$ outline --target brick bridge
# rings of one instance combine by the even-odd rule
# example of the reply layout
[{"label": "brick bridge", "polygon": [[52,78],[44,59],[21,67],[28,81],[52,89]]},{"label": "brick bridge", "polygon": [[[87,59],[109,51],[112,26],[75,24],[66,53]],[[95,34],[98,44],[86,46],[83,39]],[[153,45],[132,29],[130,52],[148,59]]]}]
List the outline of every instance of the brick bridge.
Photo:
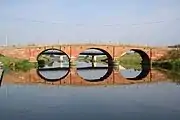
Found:
[{"label": "brick bridge", "polygon": [[142,57],[144,53],[149,56],[150,59],[153,60],[157,59],[161,57],[165,54],[166,54],[169,49],[166,47],[153,47],[129,45],[106,45],[88,44],[73,44],[71,45],[47,45],[41,46],[43,45],[31,46],[13,47],[0,47],[0,54],[7,56],[9,56],[15,58],[26,59],[32,61],[30,62],[34,62],[38,61],[36,59],[39,54],[43,51],[47,49],[58,49],[66,53],[69,57],[72,62],[76,60],[80,53],[86,50],[91,48],[98,49],[102,51],[106,52],[111,56],[113,60],[115,60],[121,56],[126,52],[130,50],[134,50],[134,51],[139,53]]}]

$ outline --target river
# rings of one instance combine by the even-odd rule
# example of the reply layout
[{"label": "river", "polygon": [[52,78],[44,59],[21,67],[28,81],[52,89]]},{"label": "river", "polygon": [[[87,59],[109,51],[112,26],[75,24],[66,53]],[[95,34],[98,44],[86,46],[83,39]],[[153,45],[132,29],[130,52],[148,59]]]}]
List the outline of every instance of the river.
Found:
[{"label": "river", "polygon": [[141,80],[127,80],[126,77],[133,77],[141,73],[139,70],[129,69],[124,69],[121,65],[118,69],[114,69],[108,77],[102,81],[94,82],[93,79],[101,78],[109,70],[105,69],[71,69],[71,70],[57,73],[57,71],[45,71],[44,74],[47,77],[61,77],[68,72],[66,77],[55,82],[51,82],[44,80],[37,75],[36,70],[32,70],[25,72],[5,72],[0,89],[0,119],[5,120],[19,119],[26,120],[77,120],[90,120],[94,119],[101,120],[118,120],[123,119],[130,120],[134,119],[143,120],[157,120],[161,119],[166,120],[180,120],[180,87],[178,81],[180,81],[179,76],[172,76],[165,71],[159,71],[155,69],[151,69],[146,77]]}]

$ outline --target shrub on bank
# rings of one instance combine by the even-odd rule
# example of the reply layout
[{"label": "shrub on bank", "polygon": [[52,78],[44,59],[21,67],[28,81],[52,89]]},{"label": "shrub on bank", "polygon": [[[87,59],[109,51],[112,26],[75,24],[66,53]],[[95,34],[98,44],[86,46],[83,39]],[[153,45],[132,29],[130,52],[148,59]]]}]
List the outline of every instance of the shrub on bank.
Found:
[{"label": "shrub on bank", "polygon": [[45,60],[38,60],[38,67],[44,67],[45,65]]},{"label": "shrub on bank", "polygon": [[31,63],[27,60],[22,60],[15,62],[15,69],[17,70],[21,70],[26,71],[30,69],[35,67],[36,66],[32,63]]},{"label": "shrub on bank", "polygon": [[24,60],[12,58],[1,55],[0,56],[0,60],[3,64],[3,67],[7,69],[14,70],[21,70],[26,71],[37,66],[35,65],[37,64],[29,62],[28,60]]},{"label": "shrub on bank", "polygon": [[163,61],[153,62],[152,66],[153,65],[155,67],[159,67],[164,69],[173,70],[180,70],[180,60],[170,60],[168,61]]}]

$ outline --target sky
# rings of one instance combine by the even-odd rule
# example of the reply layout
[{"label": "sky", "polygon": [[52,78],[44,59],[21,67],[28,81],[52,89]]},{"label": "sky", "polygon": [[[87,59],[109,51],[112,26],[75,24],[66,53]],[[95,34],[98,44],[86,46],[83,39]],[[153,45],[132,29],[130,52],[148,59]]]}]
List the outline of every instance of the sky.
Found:
[{"label": "sky", "polygon": [[5,45],[7,40],[7,45],[28,44],[53,44],[60,43],[64,44],[85,43],[114,43],[143,45],[158,46],[172,45],[180,43],[180,0],[0,0],[0,45]]}]

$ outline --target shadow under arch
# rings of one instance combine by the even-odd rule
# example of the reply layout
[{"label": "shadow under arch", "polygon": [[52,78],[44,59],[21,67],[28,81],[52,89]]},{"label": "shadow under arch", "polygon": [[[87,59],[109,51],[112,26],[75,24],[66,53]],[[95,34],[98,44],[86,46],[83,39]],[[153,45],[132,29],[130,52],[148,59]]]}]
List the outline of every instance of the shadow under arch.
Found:
[{"label": "shadow under arch", "polygon": [[[63,51],[59,49],[54,48],[51,48],[47,49],[43,51],[39,54],[38,55],[36,59],[38,63],[38,65],[36,71],[36,72],[38,75],[39,76],[43,79],[50,82],[55,82],[63,79],[69,74],[70,70],[70,57]],[[62,67],[48,68],[41,68],[40,66],[39,59],[41,55],[44,55],[42,54],[55,55],[65,55],[67,57],[68,61],[68,67]],[[41,74],[41,72],[46,71],[57,71],[60,70],[67,70],[66,74],[63,74],[65,75],[58,77],[60,78],[55,78],[53,79],[46,77],[45,76]],[[47,51],[52,51],[53,50],[57,52],[49,52]]]},{"label": "shadow under arch", "polygon": [[139,74],[135,77],[131,78],[127,78],[125,79],[132,80],[141,80],[146,77],[149,73],[151,69],[151,60],[147,53],[142,50],[138,49],[132,49],[129,51],[133,51],[139,54],[142,59],[141,63],[141,67],[142,69],[140,73],[141,74]]},{"label": "shadow under arch", "polygon": [[[101,49],[102,48],[90,47],[92,48],[88,48],[84,50],[84,51],[89,50],[97,50],[101,52],[105,55],[107,56],[107,61],[106,62],[108,65],[108,67],[96,67],[96,69],[101,69],[102,68],[107,69],[107,72],[101,77],[97,79],[91,79],[83,78],[79,73],[78,75],[78,70],[83,69],[91,69],[92,67],[77,68],[77,72],[78,76],[79,76],[85,80],[85,81],[92,82],[97,82],[104,81],[106,79],[112,74],[113,70],[113,59],[111,55],[105,50]],[[80,55],[83,51],[80,53],[78,54]]]}]

